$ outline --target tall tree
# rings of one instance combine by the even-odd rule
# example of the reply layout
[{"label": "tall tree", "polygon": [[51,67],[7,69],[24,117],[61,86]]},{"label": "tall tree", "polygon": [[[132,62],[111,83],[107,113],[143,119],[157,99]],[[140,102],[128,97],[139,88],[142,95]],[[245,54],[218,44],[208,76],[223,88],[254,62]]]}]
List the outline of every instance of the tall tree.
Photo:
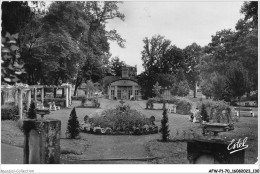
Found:
[{"label": "tall tree", "polygon": [[200,71],[199,67],[201,60],[202,54],[203,49],[198,45],[195,43],[192,44],[188,46],[184,49],[186,69],[186,76],[191,90],[193,90],[194,98],[196,98],[197,91],[197,87],[200,77]]},{"label": "tall tree", "polygon": [[125,64],[125,63],[124,61],[120,61],[119,57],[114,57],[116,58],[112,58],[111,61],[111,73],[115,76],[122,76],[122,68]]},{"label": "tall tree", "polygon": [[142,88],[142,94],[146,97],[144,98],[151,97],[154,95],[152,91],[149,87],[155,84],[156,80],[161,84],[163,88],[167,87],[170,90],[175,83],[176,79],[175,74],[185,67],[184,56],[183,51],[179,48],[175,46],[172,46],[170,40],[165,39],[164,37],[159,35],[154,35],[151,39],[145,38],[143,39],[144,44],[144,48],[142,52],[141,51],[142,57],[143,65],[145,72],[140,75],[138,81]]},{"label": "tall tree", "polygon": [[[116,41],[120,47],[124,47],[125,40],[119,35],[115,29],[109,31],[105,30],[105,26],[108,20],[111,20],[116,18],[124,20],[124,14],[119,12],[118,3],[120,2],[104,1],[106,2],[86,1],[84,2],[77,2],[83,7],[83,11],[89,18],[89,27],[88,32],[83,36],[81,41],[83,46],[87,48],[84,52],[87,55],[91,55],[86,58],[94,61],[95,62],[102,62],[101,68],[94,67],[95,72],[99,72],[95,70],[101,70],[102,72],[106,71],[106,66],[108,65],[109,51],[109,47],[108,40]],[[90,77],[97,78],[92,81],[101,80],[103,76],[97,76],[98,73],[91,72],[93,69],[89,60],[86,61],[77,73],[75,91],[76,91],[78,86],[85,80],[84,74],[97,74]],[[101,61],[100,57],[103,57]],[[101,73],[104,74],[106,73]]]},{"label": "tall tree", "polygon": [[258,28],[258,1],[246,1],[248,2],[244,2],[243,7],[242,5],[241,10],[240,12],[245,15],[245,20],[247,21],[251,20],[252,24],[253,22],[254,27]]},{"label": "tall tree", "polygon": [[[13,2],[15,1],[9,2],[6,1],[2,3],[2,37],[14,35],[16,35],[17,36],[15,41],[17,46],[19,47],[19,62],[21,63],[25,63],[25,64],[24,68],[27,74],[27,76],[24,72],[23,75],[18,79],[22,82],[26,83],[27,77],[30,73],[31,68],[27,68],[28,62],[34,62],[33,60],[27,61],[27,60],[33,58],[29,56],[32,54],[28,54],[28,50],[31,50],[33,44],[35,39],[35,35],[38,31],[35,27],[36,23],[37,23],[35,19],[41,12],[40,7],[44,6],[44,2],[21,2],[23,1]],[[35,6],[30,8],[29,3],[33,4]],[[36,64],[32,67],[36,68]],[[6,39],[2,39],[2,43],[4,40]],[[27,51],[25,48],[28,48]]]},{"label": "tall tree", "polygon": [[[230,68],[227,74],[226,83],[228,92],[234,97],[238,97],[240,103],[240,100],[243,95],[248,91],[249,82],[248,77],[248,73],[243,67],[243,66],[238,63],[235,64],[230,66]],[[240,107],[239,108],[239,117],[240,115]],[[240,106],[240,104],[238,105]]]},{"label": "tall tree", "polygon": [[141,52],[142,56],[143,66],[145,71],[149,74],[156,73],[160,73],[160,72],[164,73],[166,72],[162,72],[161,68],[162,60],[168,50],[169,50],[171,42],[163,37],[164,36],[156,35],[158,36],[154,36],[150,39],[147,38],[147,37],[143,39],[144,45],[144,50]]}]

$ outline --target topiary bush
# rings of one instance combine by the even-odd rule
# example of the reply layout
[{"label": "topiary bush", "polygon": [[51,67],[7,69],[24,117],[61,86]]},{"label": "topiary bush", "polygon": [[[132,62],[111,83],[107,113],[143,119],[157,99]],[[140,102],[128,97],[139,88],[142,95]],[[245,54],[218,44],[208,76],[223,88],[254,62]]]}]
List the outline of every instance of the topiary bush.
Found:
[{"label": "topiary bush", "polygon": [[35,104],[33,101],[30,105],[28,113],[28,118],[31,119],[36,119],[37,115],[36,117],[36,109]]},{"label": "topiary bush", "polygon": [[71,112],[68,122],[67,131],[68,135],[67,133],[68,138],[74,139],[78,137],[79,137],[80,129],[80,127],[76,112],[75,107],[74,107]]},{"label": "topiary bush", "polygon": [[16,115],[18,115],[18,106],[12,105],[8,105],[8,104],[6,105],[2,105],[1,108],[1,120],[13,120],[17,119]]},{"label": "topiary bush", "polygon": [[187,115],[191,113],[192,104],[189,102],[185,100],[180,100],[175,104],[177,105],[176,108],[176,113],[184,115]]},{"label": "topiary bush", "polygon": [[161,121],[161,126],[162,140],[163,142],[167,142],[169,138],[169,129],[168,118],[167,111],[165,108],[163,111],[163,117]]},{"label": "topiary bush", "polygon": [[206,110],[205,104],[202,104],[201,111],[200,113],[202,117],[202,120],[206,122],[209,122],[209,117]]}]

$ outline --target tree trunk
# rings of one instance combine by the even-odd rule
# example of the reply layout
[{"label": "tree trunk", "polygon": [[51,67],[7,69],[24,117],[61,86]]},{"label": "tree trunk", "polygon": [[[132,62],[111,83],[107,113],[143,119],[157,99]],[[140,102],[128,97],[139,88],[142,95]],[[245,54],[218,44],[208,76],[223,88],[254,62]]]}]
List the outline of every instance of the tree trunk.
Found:
[{"label": "tree trunk", "polygon": [[74,96],[78,95],[77,94],[78,87],[80,86],[82,82],[82,77],[80,80],[77,76],[76,84],[75,85]]},{"label": "tree trunk", "polygon": [[56,98],[57,90],[57,88],[54,88],[54,98]]},{"label": "tree trunk", "polygon": [[240,104],[241,100],[241,97],[239,97],[239,120],[240,118],[240,106],[241,102]]},{"label": "tree trunk", "polygon": [[197,94],[197,82],[195,82],[194,91],[193,89],[194,98],[196,98]]}]

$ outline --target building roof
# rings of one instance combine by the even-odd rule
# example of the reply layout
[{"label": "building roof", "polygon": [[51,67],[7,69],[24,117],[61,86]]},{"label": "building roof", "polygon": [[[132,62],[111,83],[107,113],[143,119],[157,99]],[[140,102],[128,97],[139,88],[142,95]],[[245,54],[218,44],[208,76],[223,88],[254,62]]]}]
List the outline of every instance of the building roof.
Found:
[{"label": "building roof", "polygon": [[124,78],[120,76],[108,76],[104,77],[103,81],[103,85],[106,86],[109,84],[111,84],[113,82],[120,80],[130,80],[136,82],[137,82],[137,79],[132,77]]},{"label": "building roof", "polygon": [[136,79],[132,78],[120,78],[118,79],[117,79],[113,81],[110,82],[110,84],[116,81],[123,80],[128,80],[133,81],[137,83],[138,83]]}]

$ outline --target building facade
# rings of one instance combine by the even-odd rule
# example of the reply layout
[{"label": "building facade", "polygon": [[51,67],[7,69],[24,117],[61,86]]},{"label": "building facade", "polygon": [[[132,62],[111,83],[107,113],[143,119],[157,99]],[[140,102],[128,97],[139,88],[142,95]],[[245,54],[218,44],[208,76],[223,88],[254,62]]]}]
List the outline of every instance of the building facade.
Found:
[{"label": "building facade", "polygon": [[108,90],[108,98],[111,99],[116,99],[135,100],[140,100],[141,98],[140,91],[140,87],[138,84],[137,79],[136,81],[137,70],[136,66],[134,67],[125,65],[122,69],[122,77],[118,77],[118,78],[110,82],[109,81]]}]

